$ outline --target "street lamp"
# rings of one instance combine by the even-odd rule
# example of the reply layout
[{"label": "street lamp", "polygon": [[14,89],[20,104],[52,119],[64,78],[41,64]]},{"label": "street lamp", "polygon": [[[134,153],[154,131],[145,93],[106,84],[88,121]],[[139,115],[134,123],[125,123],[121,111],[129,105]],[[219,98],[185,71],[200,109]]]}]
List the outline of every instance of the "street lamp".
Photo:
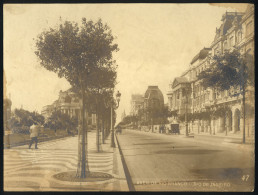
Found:
[{"label": "street lamp", "polygon": [[114,137],[114,133],[113,120],[113,109],[117,109],[119,107],[120,97],[121,99],[121,94],[118,90],[116,94],[117,107],[115,104],[116,102],[115,103],[113,99],[111,100],[109,101],[111,102],[106,103],[105,101],[105,105],[108,109],[109,106],[111,110],[111,147],[115,147]]},{"label": "street lamp", "polygon": [[187,114],[188,108],[188,93],[191,92],[191,88],[187,87],[185,89],[185,100],[186,98],[185,105],[185,125],[186,127],[185,132],[185,136],[188,137],[189,136],[188,131],[188,121],[187,116],[188,112]]}]

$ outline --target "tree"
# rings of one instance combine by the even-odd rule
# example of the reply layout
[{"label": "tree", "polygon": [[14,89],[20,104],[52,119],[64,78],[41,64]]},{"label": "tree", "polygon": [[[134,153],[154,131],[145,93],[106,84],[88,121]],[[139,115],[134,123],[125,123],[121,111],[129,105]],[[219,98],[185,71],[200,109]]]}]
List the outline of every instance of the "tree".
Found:
[{"label": "tree", "polygon": [[116,82],[116,75],[117,77],[116,71],[116,67],[111,64],[107,67],[104,63],[103,66],[94,69],[89,77],[89,85],[88,90],[93,100],[91,103],[95,106],[96,120],[97,123],[96,128],[97,133],[96,134],[96,139],[97,151],[99,152],[100,148],[99,147],[100,143],[99,142],[100,120],[102,108],[105,107],[104,102],[105,97],[110,95],[109,93],[114,89]]},{"label": "tree", "polygon": [[[145,109],[140,109],[139,112],[139,117],[142,121],[140,122],[143,124],[154,125],[161,124],[165,124],[169,121],[168,120],[167,118],[172,116],[172,112],[169,111],[168,107],[164,106],[159,106],[161,107],[149,107]],[[143,121],[142,119],[145,114],[146,118],[146,121]]]},{"label": "tree", "polygon": [[13,132],[16,133],[22,133],[29,134],[29,127],[35,122],[41,124],[45,123],[44,122],[44,116],[43,116],[36,112],[37,111],[32,112],[22,109],[15,109],[13,113],[13,115],[10,120],[10,126]]},{"label": "tree", "polygon": [[81,98],[81,128],[79,128],[78,139],[78,159],[77,176],[84,179],[89,173],[87,154],[87,124],[85,120],[86,109],[85,100],[85,95],[92,84],[93,74],[95,75],[94,80],[96,80],[98,74],[94,74],[103,68],[107,68],[115,65],[115,60],[114,62],[112,53],[118,51],[118,45],[113,43],[114,37],[110,29],[107,25],[102,23],[101,18],[95,23],[91,20],[87,21],[86,18],[82,18],[82,22],[80,26],[75,22],[68,21],[62,22],[56,27],[42,32],[38,37],[36,41],[36,49],[35,53],[38,57],[43,67],[50,71],[57,73],[59,77],[64,77],[71,85],[73,89],[77,90]]},{"label": "tree", "polygon": [[235,49],[231,52],[226,52],[223,54],[213,56],[213,63],[210,67],[199,74],[198,79],[200,79],[203,87],[205,88],[211,87],[217,92],[221,91],[228,90],[233,87],[233,88],[240,87],[240,94],[231,94],[232,96],[242,94],[243,98],[242,104],[243,108],[243,143],[245,143],[245,110],[246,90],[248,85],[254,85],[254,80],[253,57],[248,54],[242,55]]},{"label": "tree", "polygon": [[67,130],[76,129],[78,124],[78,120],[74,117],[71,117],[67,114],[61,113],[60,111],[56,111],[51,114],[51,115],[46,121],[44,125],[44,127],[49,128],[55,130],[57,129],[62,130]]}]

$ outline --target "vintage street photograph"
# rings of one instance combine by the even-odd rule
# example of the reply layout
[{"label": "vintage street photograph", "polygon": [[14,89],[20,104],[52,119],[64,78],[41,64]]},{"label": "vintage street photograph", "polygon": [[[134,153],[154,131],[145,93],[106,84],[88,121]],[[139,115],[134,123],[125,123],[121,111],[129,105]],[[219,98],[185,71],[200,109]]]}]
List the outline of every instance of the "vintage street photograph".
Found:
[{"label": "vintage street photograph", "polygon": [[52,192],[125,191],[250,192],[254,191],[255,173],[255,128],[254,13],[255,5],[250,3],[115,3],[47,4],[7,4],[3,5],[3,161],[3,191],[38,192],[45,191]]}]

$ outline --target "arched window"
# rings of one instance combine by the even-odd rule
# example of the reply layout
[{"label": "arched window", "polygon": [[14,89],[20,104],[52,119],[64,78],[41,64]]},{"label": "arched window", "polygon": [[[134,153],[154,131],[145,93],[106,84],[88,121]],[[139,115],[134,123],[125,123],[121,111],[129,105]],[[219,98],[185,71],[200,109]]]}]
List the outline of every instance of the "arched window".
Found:
[{"label": "arched window", "polygon": [[237,38],[237,39],[239,43],[242,39],[242,32],[240,31],[239,30]]},{"label": "arched window", "polygon": [[230,47],[233,47],[234,45],[234,39],[233,35],[230,39]]},{"label": "arched window", "polygon": [[228,49],[227,46],[228,48],[227,44],[227,41],[225,41],[224,44],[224,51]]},{"label": "arched window", "polygon": [[252,21],[250,22],[246,25],[246,36],[247,36],[252,33],[253,29],[252,26]]}]

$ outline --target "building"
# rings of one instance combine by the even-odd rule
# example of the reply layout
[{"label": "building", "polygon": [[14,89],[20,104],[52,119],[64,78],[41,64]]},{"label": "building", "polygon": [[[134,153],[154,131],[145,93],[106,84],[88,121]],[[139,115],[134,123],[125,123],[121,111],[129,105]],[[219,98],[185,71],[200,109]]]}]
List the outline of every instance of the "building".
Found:
[{"label": "building", "polygon": [[11,133],[9,125],[9,121],[11,117],[11,110],[12,102],[10,96],[8,99],[7,94],[7,86],[6,88],[7,83],[5,73],[3,70],[3,83],[4,87],[3,85],[4,90],[3,99],[3,104],[4,112],[3,110],[4,124],[4,135],[7,134]]},{"label": "building", "polygon": [[143,95],[139,94],[132,94],[131,99],[131,110],[130,115],[135,116],[133,115],[137,115],[139,110],[143,108],[144,100],[144,99]]},{"label": "building", "polygon": [[[49,118],[55,110],[56,111],[61,111],[61,113],[69,115],[71,117],[75,117],[79,119],[80,113],[80,104],[81,106],[80,100],[77,94],[73,92],[69,89],[70,90],[64,91],[60,90],[58,100],[54,101],[53,104],[44,106],[41,113],[45,118]],[[88,113],[88,124],[91,125],[96,125],[96,114],[94,114]]]},{"label": "building", "polygon": [[[143,108],[145,111],[157,109],[165,107],[164,106],[164,97],[161,91],[158,87],[159,86],[148,86],[148,87],[144,95],[144,103]],[[146,112],[144,117],[146,121],[148,121],[152,118],[150,113]]]},{"label": "building", "polygon": [[123,120],[126,116],[125,109],[124,111],[121,115],[121,121],[123,121]]},{"label": "building", "polygon": [[144,108],[149,108],[147,107],[151,108],[160,107],[164,106],[164,97],[161,91],[158,87],[159,86],[148,86],[148,87],[144,95]]},{"label": "building", "polygon": [[[216,29],[214,40],[208,48],[203,48],[192,60],[189,65],[189,68],[179,77],[175,78],[169,85],[170,90],[168,92],[168,103],[170,111],[178,111],[179,114],[192,113],[200,113],[206,111],[214,111],[218,108],[228,106],[230,110],[224,117],[193,121],[191,126],[189,126],[190,130],[196,133],[219,134],[226,134],[224,133],[236,134],[242,136],[243,113],[241,105],[242,105],[243,98],[240,92],[240,87],[222,91],[216,91],[210,88],[204,90],[197,77],[202,71],[209,67],[214,63],[212,57],[217,54],[222,54],[237,48],[242,55],[250,54],[254,59],[254,6],[249,4],[245,13],[233,12],[226,12],[222,17],[222,23],[220,27]],[[247,134],[254,134],[254,111],[250,110],[252,113],[246,121]],[[254,87],[248,87],[246,95],[246,102],[254,107]],[[232,96],[233,93],[236,96]]]}]

